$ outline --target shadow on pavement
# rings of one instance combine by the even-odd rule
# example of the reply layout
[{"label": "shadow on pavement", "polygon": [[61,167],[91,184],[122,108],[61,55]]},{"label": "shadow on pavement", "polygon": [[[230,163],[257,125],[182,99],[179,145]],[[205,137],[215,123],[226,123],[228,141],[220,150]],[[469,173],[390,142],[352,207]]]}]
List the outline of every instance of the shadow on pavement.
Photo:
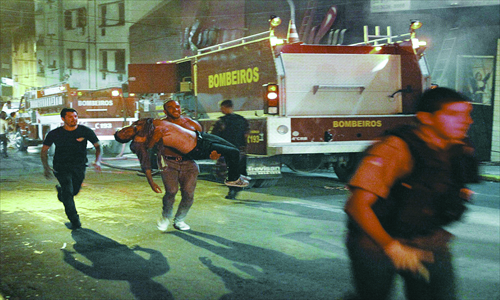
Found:
[{"label": "shadow on pavement", "polygon": [[[144,248],[137,246],[130,248],[98,233],[92,230],[82,228],[77,230],[72,231],[72,236],[76,243],[73,247],[76,252],[71,252],[64,249],[64,261],[76,269],[91,277],[96,279],[115,280],[123,280],[129,282],[131,291],[137,299],[145,300],[148,299],[173,299],[172,294],[164,287],[151,279],[154,277],[162,275],[169,271],[169,266],[167,260],[161,252],[151,249]],[[81,254],[91,262],[91,264],[86,264],[76,259],[74,254]],[[137,254],[138,250],[148,254],[150,258],[148,260]]]},{"label": "shadow on pavement", "polygon": [[[245,275],[240,275],[221,266],[217,266],[209,257],[199,257],[201,262],[224,281],[226,288],[233,292],[225,295],[219,299],[337,299],[340,295],[332,295],[341,286],[348,287],[349,276],[340,276],[333,270],[340,269],[348,270],[347,261],[324,258],[312,260],[301,260],[281,252],[251,245],[232,241],[221,237],[196,231],[182,232],[178,231],[171,233],[197,246],[206,249],[223,258],[233,262],[232,266]],[[331,275],[326,278],[325,274]]]}]

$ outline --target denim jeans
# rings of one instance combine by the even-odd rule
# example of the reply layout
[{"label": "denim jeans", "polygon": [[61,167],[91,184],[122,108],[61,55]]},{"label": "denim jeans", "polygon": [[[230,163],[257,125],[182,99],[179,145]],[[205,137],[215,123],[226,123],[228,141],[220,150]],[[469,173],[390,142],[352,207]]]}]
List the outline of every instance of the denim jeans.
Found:
[{"label": "denim jeans", "polygon": [[161,172],[162,179],[165,189],[165,194],[163,197],[163,205],[162,216],[168,218],[172,218],[173,214],[173,206],[175,201],[175,197],[180,187],[182,197],[175,216],[175,221],[183,221],[187,215],[194,201],[194,196],[199,170],[198,166],[193,160],[187,160],[179,161],[166,159],[164,161],[167,163],[168,167]]},{"label": "denim jeans", "polygon": [[449,238],[444,230],[427,237],[420,237],[416,239],[404,240],[400,240],[404,244],[433,252],[434,258],[434,263],[424,263],[430,274],[430,281],[429,283],[409,272],[398,272],[395,268],[392,262],[379,246],[374,243],[370,238],[362,233],[356,232],[349,232],[346,243],[349,256],[351,261],[351,267],[355,285],[359,298],[365,300],[384,300],[388,299],[393,285],[394,279],[397,274],[401,275],[405,283],[406,299],[411,300],[456,300],[455,279],[452,263],[452,257],[448,245]]},{"label": "denim jeans", "polygon": [[80,190],[85,177],[86,166],[79,166],[60,170],[55,170],[54,174],[58,181],[61,187],[60,200],[64,205],[66,214],[69,220],[73,223],[78,223],[79,219],[74,200],[74,196],[78,194]]}]

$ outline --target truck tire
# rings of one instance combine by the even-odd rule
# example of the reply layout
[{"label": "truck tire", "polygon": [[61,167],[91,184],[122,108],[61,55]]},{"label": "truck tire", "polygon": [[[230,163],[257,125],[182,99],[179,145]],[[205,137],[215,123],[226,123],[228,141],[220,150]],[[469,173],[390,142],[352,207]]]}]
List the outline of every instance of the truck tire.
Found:
[{"label": "truck tire", "polygon": [[257,179],[253,185],[253,187],[258,188],[262,188],[271,187],[276,185],[279,179],[280,178],[276,178],[272,179]]},{"label": "truck tire", "polygon": [[27,145],[25,138],[21,133],[21,132],[17,131],[15,137],[15,142],[16,148],[20,151],[27,151],[28,146]]},{"label": "truck tire", "polygon": [[288,167],[292,170],[296,172],[313,172],[320,168],[323,164],[323,154],[304,154],[302,155],[294,155],[287,163]]},{"label": "truck tire", "polygon": [[345,155],[338,159],[338,160],[334,165],[334,170],[338,178],[341,182],[347,182],[353,174],[356,169],[358,162],[360,158],[360,154],[358,153],[351,153]]}]

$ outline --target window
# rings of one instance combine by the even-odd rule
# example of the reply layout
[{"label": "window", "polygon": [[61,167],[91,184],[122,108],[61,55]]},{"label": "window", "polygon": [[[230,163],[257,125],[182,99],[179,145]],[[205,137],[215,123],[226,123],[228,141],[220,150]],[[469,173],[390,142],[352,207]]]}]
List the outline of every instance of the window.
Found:
[{"label": "window", "polygon": [[76,69],[85,70],[86,68],[86,50],[84,49],[68,49],[68,62],[67,64],[68,68],[72,69]]},{"label": "window", "polygon": [[125,5],[123,1],[118,1],[120,2],[115,2],[102,5],[99,6],[99,11],[100,27],[120,26],[125,24]]},{"label": "window", "polygon": [[102,50],[100,55],[101,59],[101,71],[114,72],[121,73],[125,73],[125,50],[121,49],[105,49],[107,50]]},{"label": "window", "polygon": [[84,8],[77,8],[79,9],[66,10],[64,13],[64,25],[65,29],[69,30],[77,28],[82,28],[86,26],[86,9]]}]

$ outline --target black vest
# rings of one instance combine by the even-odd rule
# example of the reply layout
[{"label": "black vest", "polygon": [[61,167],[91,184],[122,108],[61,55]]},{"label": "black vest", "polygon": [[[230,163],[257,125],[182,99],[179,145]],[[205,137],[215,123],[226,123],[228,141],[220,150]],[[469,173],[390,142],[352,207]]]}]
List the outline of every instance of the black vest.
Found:
[{"label": "black vest", "polygon": [[373,209],[386,231],[394,237],[410,238],[421,235],[426,235],[437,229],[454,221],[459,220],[466,209],[465,202],[461,190],[468,183],[478,182],[478,164],[473,155],[473,147],[468,143],[461,145],[456,145],[446,150],[435,150],[428,147],[426,143],[415,134],[413,126],[403,126],[387,133],[396,136],[407,143],[414,161],[414,165],[411,174],[399,181],[393,186],[387,199],[380,199],[373,205]]}]

